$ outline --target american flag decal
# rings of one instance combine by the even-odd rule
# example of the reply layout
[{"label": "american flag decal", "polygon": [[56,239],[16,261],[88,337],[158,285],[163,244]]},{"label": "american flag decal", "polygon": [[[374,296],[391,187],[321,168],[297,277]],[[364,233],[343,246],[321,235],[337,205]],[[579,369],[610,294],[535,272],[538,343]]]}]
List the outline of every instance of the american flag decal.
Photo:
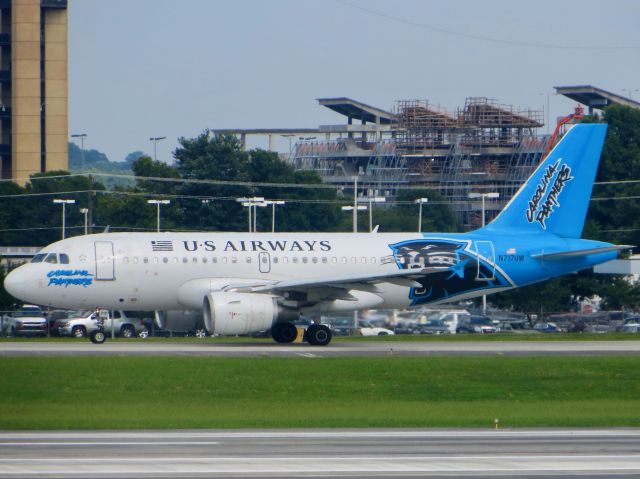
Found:
[{"label": "american flag decal", "polygon": [[152,249],[154,251],[173,251],[173,245],[172,241],[164,240],[158,240],[154,241],[151,241]]}]

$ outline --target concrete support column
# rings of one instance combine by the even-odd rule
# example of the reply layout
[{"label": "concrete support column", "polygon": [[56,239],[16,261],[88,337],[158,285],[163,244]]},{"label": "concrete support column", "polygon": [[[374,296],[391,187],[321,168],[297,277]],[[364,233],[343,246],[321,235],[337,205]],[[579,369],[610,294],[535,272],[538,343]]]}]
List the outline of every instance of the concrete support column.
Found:
[{"label": "concrete support column", "polygon": [[240,136],[241,146],[243,151],[246,151],[246,135],[247,134],[243,133]]},{"label": "concrete support column", "polygon": [[40,0],[14,0],[12,4],[12,22],[11,26],[12,52],[12,152],[12,176],[19,184],[24,184],[30,175],[41,171],[41,91],[40,68],[41,57],[40,52]]},{"label": "concrete support column", "polygon": [[68,102],[67,71],[67,9],[48,9],[43,12],[45,27],[45,53],[44,57],[45,75],[45,121],[46,171],[59,170],[66,170],[68,166],[68,117],[67,106]]},{"label": "concrete support column", "polygon": [[268,136],[268,148],[270,152],[276,151],[275,150],[275,140],[274,135],[270,134]]}]

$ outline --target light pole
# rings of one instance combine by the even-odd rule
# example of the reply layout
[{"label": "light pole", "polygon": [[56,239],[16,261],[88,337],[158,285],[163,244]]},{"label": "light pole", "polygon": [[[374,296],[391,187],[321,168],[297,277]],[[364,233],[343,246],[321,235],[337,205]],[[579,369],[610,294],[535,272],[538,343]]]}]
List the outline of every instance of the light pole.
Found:
[{"label": "light pole", "polygon": [[421,233],[422,223],[422,210],[423,204],[424,204],[428,202],[428,198],[419,198],[413,201],[415,203],[419,205],[418,230],[418,232]]},{"label": "light pole", "polygon": [[292,157],[292,138],[296,135],[292,134],[282,134],[284,135],[280,135],[284,138],[288,138],[289,142],[289,161],[291,161]]},{"label": "light pole", "polygon": [[81,208],[80,211],[84,216],[84,235],[87,235],[88,233],[88,215],[89,209],[87,208]]},{"label": "light pole", "polygon": [[[352,216],[354,221],[353,226],[353,231],[357,233],[357,214],[353,214]],[[341,209],[346,212],[351,212],[354,210],[354,206],[342,206]],[[366,205],[359,205],[355,207],[355,208],[360,211],[364,211],[368,209]]]},{"label": "light pole", "polygon": [[72,134],[71,137],[74,138],[80,138],[81,144],[81,155],[82,169],[84,172],[85,166],[84,143],[84,140],[87,136],[86,132],[81,134]]},{"label": "light pole", "polygon": [[[476,193],[472,192],[468,194],[468,197],[472,199],[475,198],[481,198],[481,226],[484,227],[485,225],[485,198],[494,199],[499,197],[499,192]],[[483,315],[486,315],[487,306],[486,299],[486,295],[482,295],[482,305]]]},{"label": "light pole", "polygon": [[368,196],[360,199],[360,203],[368,203],[369,211],[369,231],[371,232],[373,229],[373,222],[372,217],[373,207],[373,203],[383,203],[387,201],[385,197]]},{"label": "light pole", "polygon": [[148,205],[149,204],[153,204],[157,206],[157,232],[160,232],[160,210],[162,205],[167,205],[171,203],[171,201],[167,199],[164,200],[147,200]]},{"label": "light pole", "polygon": [[481,210],[482,214],[481,219],[481,226],[484,227],[485,225],[485,199],[487,198],[491,199],[495,199],[499,197],[499,193],[495,192],[479,193],[472,192],[468,194],[469,199],[481,198],[481,206],[482,204]]},{"label": "light pole", "polygon": [[152,143],[153,141],[154,149],[154,161],[157,161],[157,142],[162,140],[166,139],[166,136],[161,136],[163,137],[150,137],[149,139]]},{"label": "light pole", "polygon": [[257,230],[256,223],[257,225],[257,206],[266,206],[264,197],[243,197],[241,198],[237,198],[236,201],[242,204],[243,207],[248,207],[249,215],[248,217],[249,221],[249,232],[256,232]]},{"label": "light pole", "polygon": [[276,205],[282,205],[286,204],[286,202],[282,200],[266,200],[263,202],[265,206],[271,205],[272,207],[272,233],[275,232],[275,209]]},{"label": "light pole", "polygon": [[627,98],[630,100],[632,99],[632,92],[636,92],[640,91],[639,89],[634,89],[628,88],[630,89],[622,89],[623,92],[627,92],[628,94]]},{"label": "light pole", "polygon": [[66,205],[69,204],[75,204],[75,200],[71,199],[54,199],[52,200],[54,204],[61,204],[62,206],[62,239],[65,239],[66,219]]}]

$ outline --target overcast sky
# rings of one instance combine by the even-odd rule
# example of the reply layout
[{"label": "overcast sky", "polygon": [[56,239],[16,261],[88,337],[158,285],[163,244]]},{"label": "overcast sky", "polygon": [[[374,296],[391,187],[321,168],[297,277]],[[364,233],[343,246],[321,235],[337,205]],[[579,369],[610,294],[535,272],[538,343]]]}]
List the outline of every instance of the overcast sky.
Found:
[{"label": "overcast sky", "polygon": [[[620,94],[640,99],[640,1],[542,0],[531,2],[508,0],[391,0],[180,0],[69,0],[69,133],[87,133],[85,147],[98,149],[117,162],[136,149],[153,154],[150,136],[167,136],[158,146],[158,159],[170,161],[179,137],[194,137],[207,128],[271,128],[312,127],[345,122],[343,117],[317,104],[316,98],[346,96],[390,111],[399,99],[424,99],[452,110],[462,106],[467,96],[484,96],[518,107],[543,110],[549,100],[551,119],[572,112],[575,103],[554,93],[554,86],[590,84]],[[289,147],[282,140],[279,146],[283,151]]]}]

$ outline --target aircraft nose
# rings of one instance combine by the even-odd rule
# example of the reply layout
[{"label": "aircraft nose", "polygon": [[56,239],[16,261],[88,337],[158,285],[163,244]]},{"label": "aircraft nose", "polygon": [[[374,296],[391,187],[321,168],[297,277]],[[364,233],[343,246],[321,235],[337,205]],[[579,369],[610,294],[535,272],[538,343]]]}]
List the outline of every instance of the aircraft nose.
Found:
[{"label": "aircraft nose", "polygon": [[19,267],[8,274],[5,278],[4,283],[4,287],[6,291],[14,297],[19,299],[23,298],[26,288],[26,276],[23,268]]}]

